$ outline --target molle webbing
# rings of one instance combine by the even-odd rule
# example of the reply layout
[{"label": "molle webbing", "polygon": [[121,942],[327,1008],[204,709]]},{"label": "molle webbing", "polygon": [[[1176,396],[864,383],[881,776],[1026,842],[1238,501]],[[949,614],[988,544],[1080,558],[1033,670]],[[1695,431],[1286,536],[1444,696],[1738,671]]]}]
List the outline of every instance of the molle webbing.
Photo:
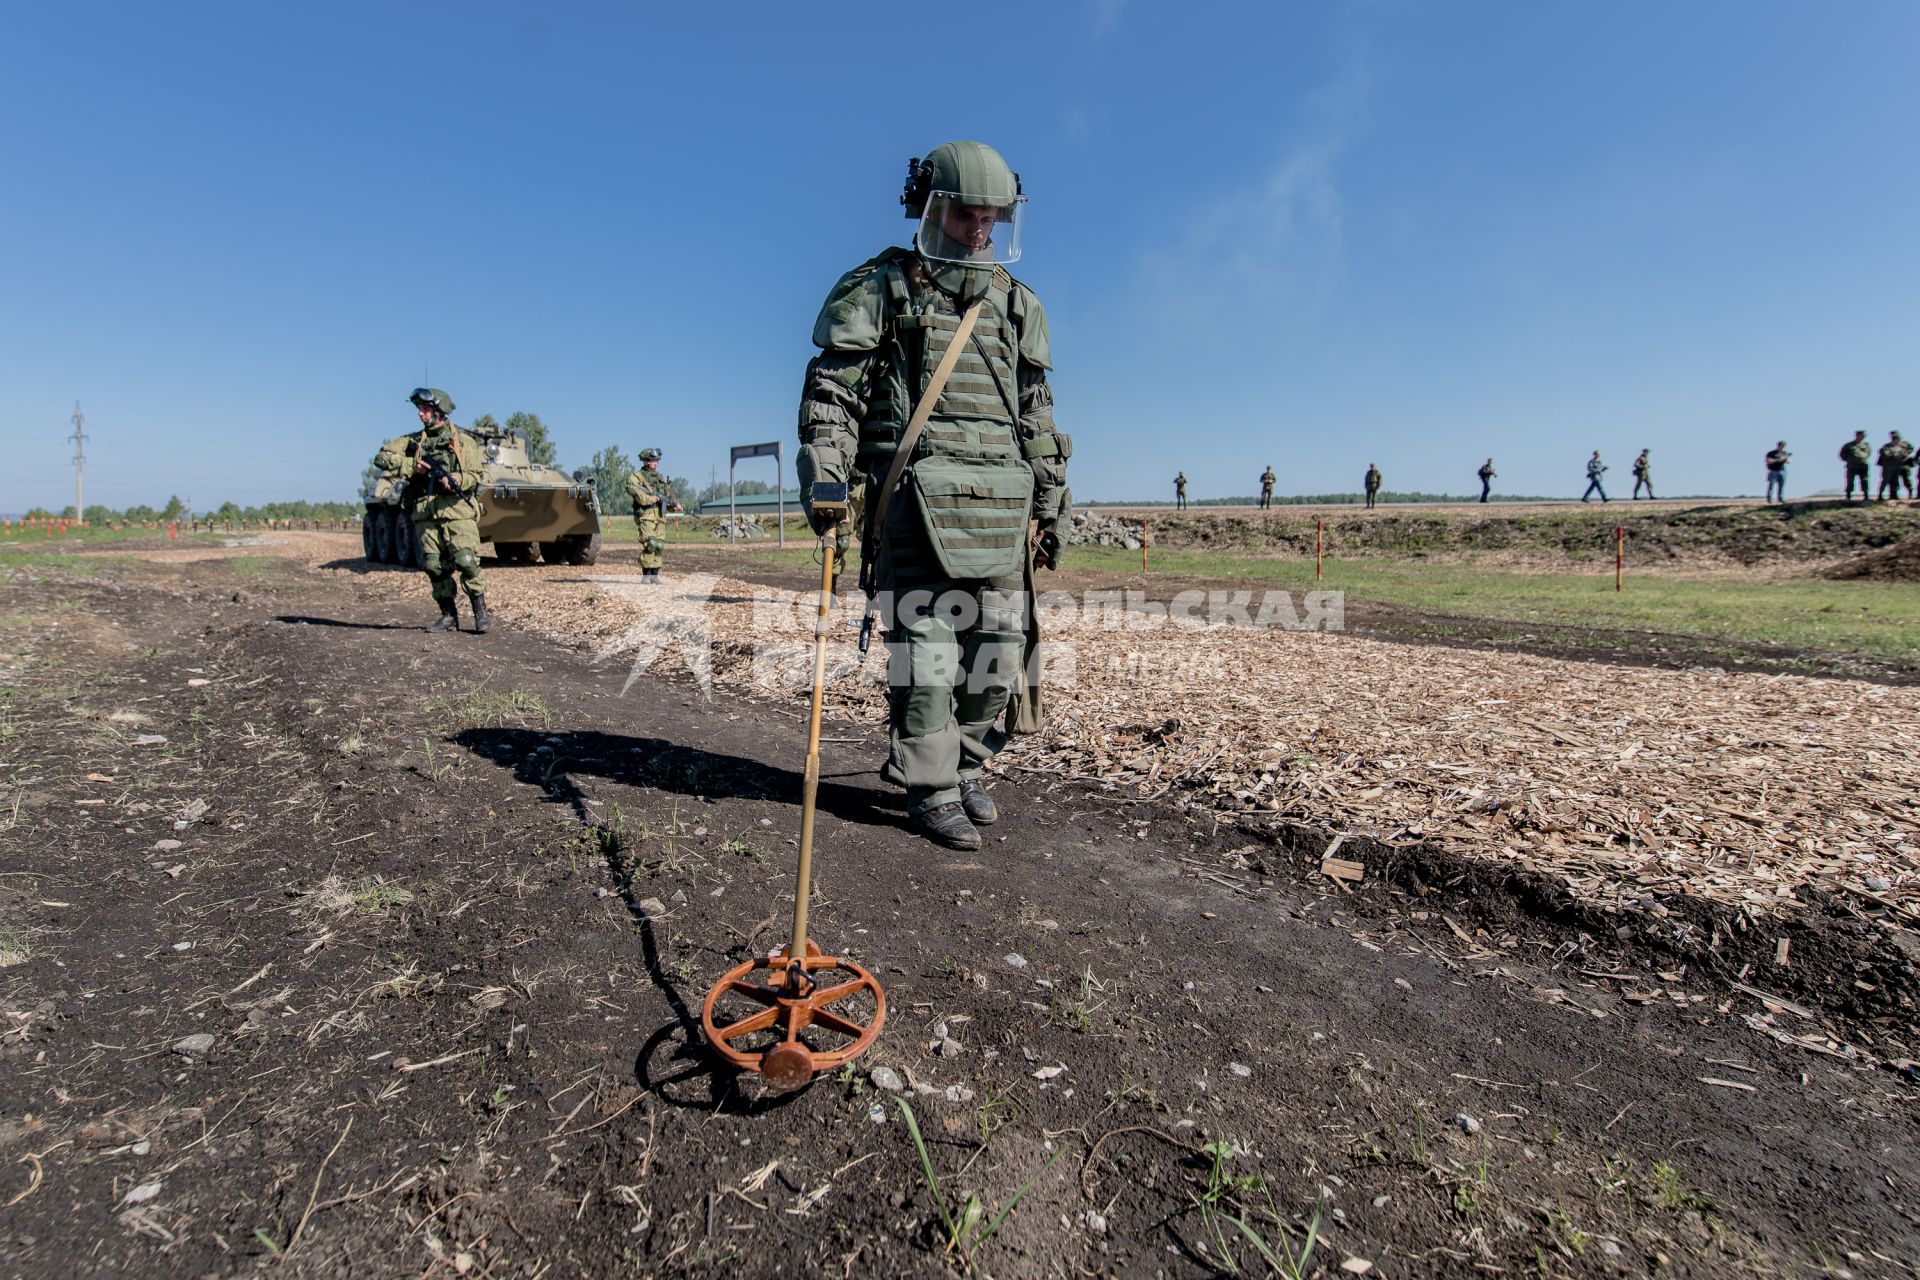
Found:
[{"label": "molle webbing", "polygon": [[[1011,276],[996,270],[974,331],[975,343],[965,344],[925,427],[920,453],[1013,461],[1021,458],[1013,421],[993,374],[997,370],[1004,386],[1016,386],[1016,345],[1009,325]],[[932,284],[916,258],[887,267],[888,329],[892,339],[883,347],[891,357],[883,370],[877,370],[866,415],[860,425],[858,454],[868,464],[892,455],[913,408],[951,342],[960,320],[955,301]],[[990,370],[981,353],[996,366]]]}]

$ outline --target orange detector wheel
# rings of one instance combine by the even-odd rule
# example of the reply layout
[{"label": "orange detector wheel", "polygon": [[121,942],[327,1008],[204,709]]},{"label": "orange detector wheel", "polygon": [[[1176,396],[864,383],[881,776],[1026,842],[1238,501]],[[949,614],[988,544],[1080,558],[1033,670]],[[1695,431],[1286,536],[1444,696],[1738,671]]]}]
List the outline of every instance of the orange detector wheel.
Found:
[{"label": "orange detector wheel", "polygon": [[[733,1067],[761,1074],[773,1087],[783,1090],[802,1088],[816,1073],[840,1066],[864,1052],[878,1036],[885,1018],[885,996],[876,978],[862,966],[842,957],[826,956],[809,940],[802,960],[789,961],[787,946],[740,965],[726,973],[711,989],[703,1006],[702,1023],[709,1046]],[[757,970],[772,975],[767,983],[752,980]]]}]

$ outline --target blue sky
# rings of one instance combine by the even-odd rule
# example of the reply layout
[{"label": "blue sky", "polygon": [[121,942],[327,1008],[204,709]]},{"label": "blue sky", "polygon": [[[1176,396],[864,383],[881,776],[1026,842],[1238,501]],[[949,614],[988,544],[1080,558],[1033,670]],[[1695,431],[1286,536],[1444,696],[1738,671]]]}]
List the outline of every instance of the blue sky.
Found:
[{"label": "blue sky", "polygon": [[80,3],[11,6],[0,31],[0,512],[72,501],[68,415],[78,399],[90,422],[89,503],[347,498],[378,443],[415,425],[403,397],[427,372],[471,415],[538,411],[571,467],[605,444],[663,447],[668,470],[704,483],[732,443],[791,438],[812,317],[837,274],[910,231],[895,202],[906,157],[958,136],[992,141],[1022,173],[1031,203],[1021,275],[1048,304],[1060,425],[1076,437],[1071,483],[1082,499],[1164,496],[1181,468],[1198,496],[1248,492],[1270,462],[1285,493],[1351,489],[1373,461],[1392,487],[1466,492],[1489,453],[1508,492],[1577,494],[1587,451],[1602,448],[1622,489],[1632,453],[1650,445],[1664,491],[1757,493],[1762,452],[1782,436],[1795,448],[1794,493],[1832,486],[1837,444],[1856,427],[1915,435],[1920,343],[1920,7],[1910,3],[1497,3],[1439,0],[1233,5],[1111,0],[965,8],[974,30],[957,38],[940,6],[157,5]]}]

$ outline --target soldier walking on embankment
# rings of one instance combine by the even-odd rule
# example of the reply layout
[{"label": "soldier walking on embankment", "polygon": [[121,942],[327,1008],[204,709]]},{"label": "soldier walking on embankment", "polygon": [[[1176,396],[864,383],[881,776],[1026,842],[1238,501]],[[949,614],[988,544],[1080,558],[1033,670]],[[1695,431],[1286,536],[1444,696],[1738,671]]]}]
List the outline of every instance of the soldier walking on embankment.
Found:
[{"label": "soldier walking on embankment", "polygon": [[1590,501],[1593,494],[1597,491],[1603,503],[1609,502],[1602,483],[1602,476],[1608,468],[1601,460],[1600,451],[1594,450],[1586,465],[1587,489],[1580,500],[1584,503]]}]

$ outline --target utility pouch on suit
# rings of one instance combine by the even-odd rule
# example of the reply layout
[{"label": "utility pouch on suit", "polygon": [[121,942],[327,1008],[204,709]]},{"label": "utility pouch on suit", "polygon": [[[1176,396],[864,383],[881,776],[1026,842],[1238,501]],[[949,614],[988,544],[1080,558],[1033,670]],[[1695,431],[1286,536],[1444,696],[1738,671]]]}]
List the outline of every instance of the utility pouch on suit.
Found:
[{"label": "utility pouch on suit", "polygon": [[962,580],[1008,577],[1022,571],[1034,482],[1030,467],[938,456],[919,459],[912,467],[913,494],[929,544],[945,576]]}]

